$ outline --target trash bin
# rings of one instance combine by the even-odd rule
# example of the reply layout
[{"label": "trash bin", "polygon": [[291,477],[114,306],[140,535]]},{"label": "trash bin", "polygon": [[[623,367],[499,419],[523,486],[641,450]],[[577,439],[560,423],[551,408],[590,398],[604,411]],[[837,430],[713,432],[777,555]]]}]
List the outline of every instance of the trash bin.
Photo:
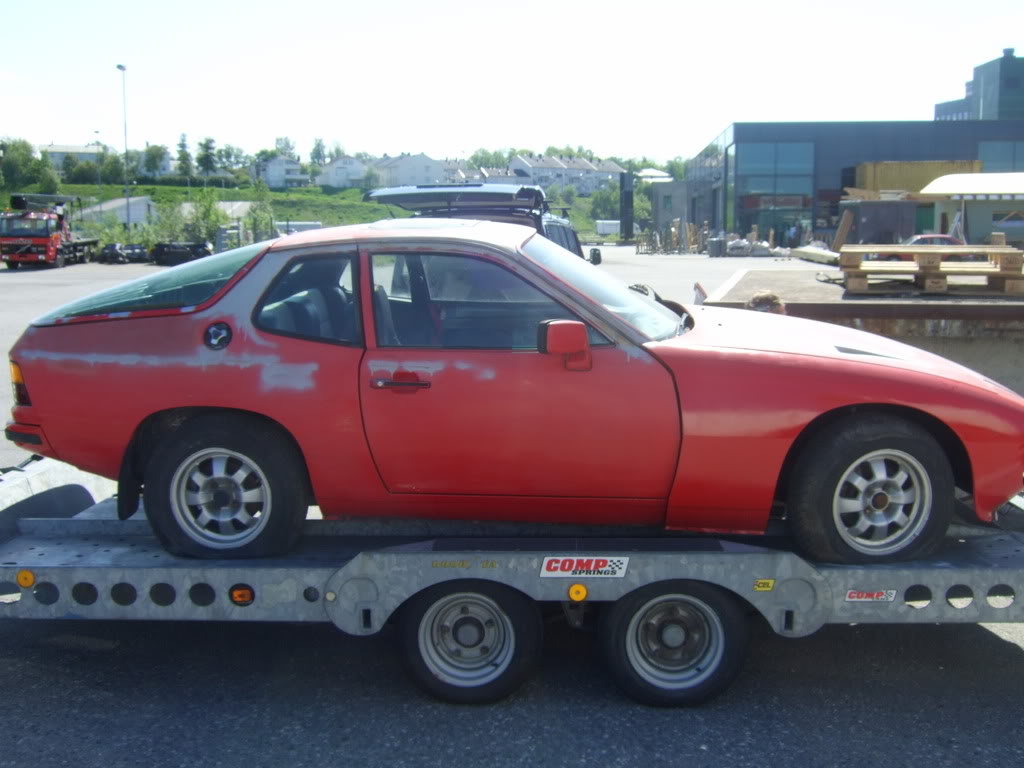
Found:
[{"label": "trash bin", "polygon": [[725,252],[725,242],[724,238],[708,238],[707,243],[707,249],[709,257],[723,257]]}]

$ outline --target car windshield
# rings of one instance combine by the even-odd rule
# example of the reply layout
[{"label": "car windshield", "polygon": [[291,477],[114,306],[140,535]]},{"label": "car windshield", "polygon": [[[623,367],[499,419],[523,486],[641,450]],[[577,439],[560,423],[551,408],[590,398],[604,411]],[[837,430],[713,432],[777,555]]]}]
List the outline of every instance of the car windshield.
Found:
[{"label": "car windshield", "polygon": [[634,328],[650,340],[663,340],[677,335],[681,330],[680,318],[672,311],[647,299],[623,285],[610,275],[542,236],[536,234],[521,248],[526,256],[567,285],[578,291]]},{"label": "car windshield", "polygon": [[15,216],[1,216],[0,221],[0,236],[19,237],[46,237],[51,233],[50,220],[43,218],[39,218]]},{"label": "car windshield", "polygon": [[269,246],[269,242],[261,242],[205,258],[161,271],[65,305],[35,321],[35,325],[52,324],[68,318],[155,309],[192,308],[210,299],[243,267]]}]

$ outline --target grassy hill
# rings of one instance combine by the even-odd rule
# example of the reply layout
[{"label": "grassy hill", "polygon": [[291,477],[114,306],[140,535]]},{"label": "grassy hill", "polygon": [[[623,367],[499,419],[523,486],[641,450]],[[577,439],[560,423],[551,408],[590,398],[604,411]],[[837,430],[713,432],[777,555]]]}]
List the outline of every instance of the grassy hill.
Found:
[{"label": "grassy hill", "polygon": [[[362,191],[355,189],[334,190],[329,188],[311,187],[271,192],[271,203],[276,221],[319,221],[325,226],[332,226],[367,222],[393,217],[398,218],[410,215],[401,209],[362,201]],[[101,202],[123,197],[124,187],[117,185],[85,185],[63,184],[59,194],[77,196],[85,207]],[[131,197],[148,196],[156,202],[188,202],[191,188],[157,185],[132,185]],[[592,239],[595,235],[595,225],[591,215],[591,202],[589,198],[577,197],[569,212],[569,217],[582,239]],[[253,188],[223,188],[211,185],[219,199],[226,201],[246,201],[254,199]],[[28,192],[39,192],[34,185],[21,191]]]}]

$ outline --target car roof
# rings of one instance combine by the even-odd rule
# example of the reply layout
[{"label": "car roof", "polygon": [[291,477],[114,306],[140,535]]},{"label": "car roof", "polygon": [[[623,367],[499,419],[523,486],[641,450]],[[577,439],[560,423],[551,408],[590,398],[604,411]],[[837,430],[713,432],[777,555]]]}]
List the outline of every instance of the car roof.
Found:
[{"label": "car roof", "polygon": [[376,222],[303,231],[274,240],[269,250],[275,251],[293,248],[370,240],[449,239],[470,242],[484,242],[514,251],[537,232],[534,228],[522,225],[461,218],[441,218],[416,217],[401,219],[387,219]]},{"label": "car roof", "polygon": [[365,200],[386,204],[392,204],[425,215],[432,211],[450,210],[456,208],[462,211],[476,209],[487,209],[544,210],[545,198],[543,190],[536,185],[465,183],[461,184],[437,184],[383,188],[367,192]]}]

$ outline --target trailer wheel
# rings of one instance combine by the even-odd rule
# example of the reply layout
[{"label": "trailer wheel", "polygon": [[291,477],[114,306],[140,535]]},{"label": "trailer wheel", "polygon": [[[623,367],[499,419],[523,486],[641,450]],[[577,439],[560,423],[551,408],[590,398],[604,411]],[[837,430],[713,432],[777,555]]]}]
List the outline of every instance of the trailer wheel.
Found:
[{"label": "trailer wheel", "polygon": [[700,704],[722,692],[738,675],[745,654],[748,631],[746,619],[735,598],[716,586],[694,581],[678,580],[649,585],[620,598],[603,616],[602,627],[605,655],[612,676],[627,694],[641,703],[656,706],[686,706]]},{"label": "trailer wheel", "polygon": [[466,580],[443,583],[427,589],[412,598],[403,610],[401,630],[404,659],[411,675],[420,687],[437,698],[454,703],[476,704],[497,701],[518,689],[531,672],[539,655],[542,641],[542,627],[538,606],[525,595],[508,587],[486,581]]},{"label": "trailer wheel", "polygon": [[860,563],[905,560],[930,554],[940,546],[952,517],[955,498],[952,470],[945,454],[934,438],[918,426],[902,419],[875,415],[847,421],[811,439],[794,467],[787,507],[790,528],[801,548],[811,557],[823,562]]},{"label": "trailer wheel", "polygon": [[186,556],[204,558],[249,558],[280,554],[290,549],[298,538],[308,507],[305,470],[301,457],[288,439],[276,428],[242,416],[225,414],[194,419],[162,442],[149,461],[144,476],[144,505],[146,514],[158,538],[169,551]]}]

